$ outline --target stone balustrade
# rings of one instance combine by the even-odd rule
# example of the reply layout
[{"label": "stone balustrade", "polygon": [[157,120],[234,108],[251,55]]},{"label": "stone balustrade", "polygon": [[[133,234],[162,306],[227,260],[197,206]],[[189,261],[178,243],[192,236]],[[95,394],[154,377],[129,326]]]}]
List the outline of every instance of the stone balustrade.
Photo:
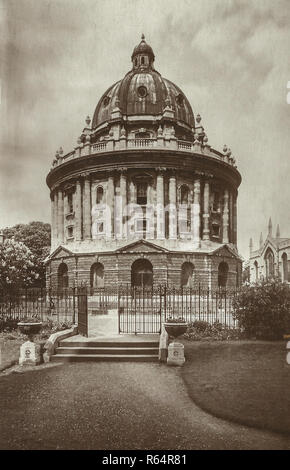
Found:
[{"label": "stone balustrade", "polygon": [[63,163],[79,157],[112,151],[123,151],[135,149],[148,148],[155,148],[161,151],[174,150],[196,154],[204,155],[224,162],[236,168],[235,159],[230,155],[221,153],[211,147],[210,145],[195,141],[194,143],[188,141],[178,140],[175,138],[166,138],[163,136],[156,138],[151,138],[129,139],[122,137],[118,140],[108,140],[92,144],[89,143],[81,144],[74,149],[74,150],[63,156],[59,155],[54,159],[51,170]]}]

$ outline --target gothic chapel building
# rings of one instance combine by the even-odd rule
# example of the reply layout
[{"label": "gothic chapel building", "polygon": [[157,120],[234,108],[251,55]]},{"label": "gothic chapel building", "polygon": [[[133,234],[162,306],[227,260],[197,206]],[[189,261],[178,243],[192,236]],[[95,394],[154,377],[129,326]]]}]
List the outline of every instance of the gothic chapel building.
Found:
[{"label": "gothic chapel building", "polygon": [[236,287],[241,281],[241,261],[237,249],[237,196],[241,178],[230,150],[225,146],[222,152],[213,149],[209,144],[199,115],[194,116],[190,103],[179,87],[161,75],[154,67],[155,53],[142,36],[141,42],[133,49],[131,70],[119,81],[108,88],[97,103],[92,120],[87,116],[86,125],[73,150],[65,155],[61,149],[57,152],[47,179],[51,201],[52,235],[51,253],[47,259],[47,287],[62,288],[86,284],[92,287],[107,287],[127,284],[138,286],[166,285],[177,287],[193,287],[200,284],[206,287]]}]

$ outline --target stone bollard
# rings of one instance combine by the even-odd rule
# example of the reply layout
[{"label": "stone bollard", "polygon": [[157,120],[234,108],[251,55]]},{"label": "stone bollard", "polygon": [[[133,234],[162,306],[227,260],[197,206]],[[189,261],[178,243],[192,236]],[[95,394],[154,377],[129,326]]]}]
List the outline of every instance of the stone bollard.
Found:
[{"label": "stone bollard", "polygon": [[179,366],[183,365],[185,361],[184,352],[184,345],[181,343],[173,342],[169,344],[168,349],[168,353],[167,364],[170,365],[174,365]]},{"label": "stone bollard", "polygon": [[22,365],[37,365],[41,363],[40,345],[36,344],[35,343],[31,341],[26,341],[28,342],[23,343],[20,348],[20,353],[19,364]]}]

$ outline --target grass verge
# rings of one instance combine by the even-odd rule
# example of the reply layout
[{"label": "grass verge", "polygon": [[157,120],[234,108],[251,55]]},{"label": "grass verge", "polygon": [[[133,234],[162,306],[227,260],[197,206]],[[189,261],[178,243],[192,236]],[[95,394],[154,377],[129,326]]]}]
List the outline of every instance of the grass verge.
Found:
[{"label": "grass verge", "polygon": [[191,342],[184,340],[186,361],[181,371],[182,376],[192,400],[203,409],[218,417],[256,428],[290,434],[290,367],[286,362],[286,355],[285,342],[232,341],[228,342]]}]

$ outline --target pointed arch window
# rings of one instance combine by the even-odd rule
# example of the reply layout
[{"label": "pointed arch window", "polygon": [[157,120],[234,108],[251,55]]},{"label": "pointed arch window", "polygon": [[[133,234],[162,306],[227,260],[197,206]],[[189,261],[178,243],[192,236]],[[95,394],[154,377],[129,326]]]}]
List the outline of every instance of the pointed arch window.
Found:
[{"label": "pointed arch window", "polygon": [[265,257],[266,273],[266,278],[269,279],[273,278],[274,276],[274,256],[273,251],[269,248],[266,253]]}]

